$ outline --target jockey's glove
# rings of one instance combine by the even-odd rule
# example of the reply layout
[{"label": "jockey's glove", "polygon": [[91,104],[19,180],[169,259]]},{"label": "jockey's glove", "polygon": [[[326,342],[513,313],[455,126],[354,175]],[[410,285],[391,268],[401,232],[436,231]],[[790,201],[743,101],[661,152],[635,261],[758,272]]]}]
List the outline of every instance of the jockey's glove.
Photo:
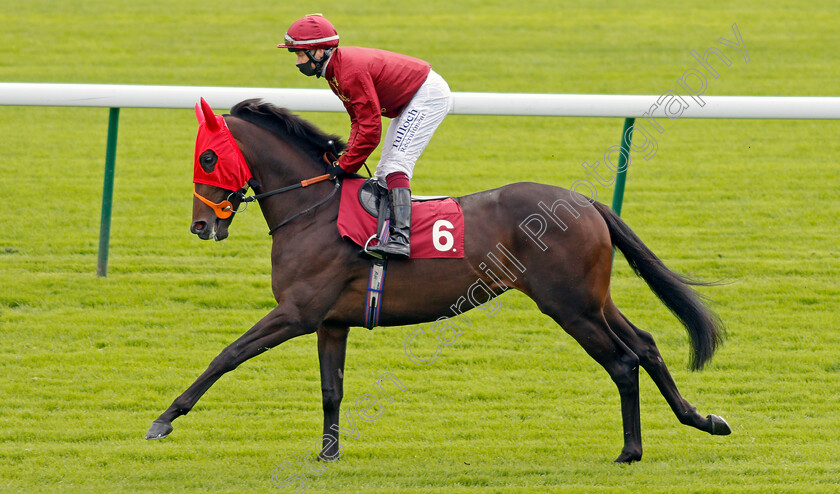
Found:
[{"label": "jockey's glove", "polygon": [[344,175],[346,172],[339,166],[337,160],[328,165],[326,171],[330,176],[330,178],[334,178],[338,176]]}]

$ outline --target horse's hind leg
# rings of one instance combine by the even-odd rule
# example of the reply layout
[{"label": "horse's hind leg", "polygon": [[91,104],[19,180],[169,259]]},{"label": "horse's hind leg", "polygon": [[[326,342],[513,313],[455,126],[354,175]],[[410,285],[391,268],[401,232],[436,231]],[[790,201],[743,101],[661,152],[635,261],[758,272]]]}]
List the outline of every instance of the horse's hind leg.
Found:
[{"label": "horse's hind leg", "polygon": [[723,435],[730,434],[731,430],[725,420],[715,415],[704,417],[697,412],[696,408],[681,396],[674,381],[665,364],[651,334],[636,327],[622,314],[612,301],[608,299],[605,308],[605,315],[610,326],[615,332],[631,349],[639,358],[640,363],[656,385],[681,423],[715,435]]},{"label": "horse's hind leg", "polygon": [[584,349],[590,356],[603,366],[617,386],[620,396],[624,438],[624,445],[621,453],[615,462],[620,463],[628,463],[640,460],[642,456],[641,429],[639,395],[638,358],[611,330],[601,310],[575,316],[561,315],[562,311],[541,307],[542,311],[556,320]]},{"label": "horse's hind leg", "polygon": [[324,418],[323,447],[319,457],[325,460],[337,460],[340,455],[338,429],[340,406],[343,396],[343,381],[347,339],[349,328],[345,327],[337,327],[323,326],[317,330],[320,368]]}]

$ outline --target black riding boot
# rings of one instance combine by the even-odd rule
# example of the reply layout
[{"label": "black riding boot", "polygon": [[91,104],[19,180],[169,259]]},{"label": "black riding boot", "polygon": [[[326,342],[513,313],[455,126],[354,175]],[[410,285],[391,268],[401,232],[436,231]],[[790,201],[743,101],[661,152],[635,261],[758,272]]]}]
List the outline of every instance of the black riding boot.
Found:
[{"label": "black riding boot", "polygon": [[390,219],[389,240],[383,245],[379,245],[369,248],[370,251],[383,255],[385,257],[399,259],[405,259],[409,258],[410,252],[410,237],[411,215],[412,210],[411,201],[411,192],[409,188],[401,188],[389,189],[390,208],[391,212]]}]

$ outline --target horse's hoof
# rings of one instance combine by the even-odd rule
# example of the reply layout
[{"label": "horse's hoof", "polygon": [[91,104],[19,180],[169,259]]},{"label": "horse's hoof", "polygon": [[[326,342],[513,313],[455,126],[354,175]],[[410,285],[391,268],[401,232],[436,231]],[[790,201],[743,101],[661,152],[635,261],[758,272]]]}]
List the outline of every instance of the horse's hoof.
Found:
[{"label": "horse's hoof", "polygon": [[711,422],[711,429],[710,433],[713,435],[727,435],[731,434],[731,429],[727,422],[721,417],[714,415],[710,415],[707,417]]},{"label": "horse's hoof", "polygon": [[147,433],[145,439],[150,440],[161,439],[167,437],[173,430],[173,426],[168,422],[161,422],[155,421],[150,428]]},{"label": "horse's hoof", "polygon": [[622,452],[620,456],[614,461],[614,463],[625,464],[629,464],[635,462],[640,461],[642,456],[640,452]]}]

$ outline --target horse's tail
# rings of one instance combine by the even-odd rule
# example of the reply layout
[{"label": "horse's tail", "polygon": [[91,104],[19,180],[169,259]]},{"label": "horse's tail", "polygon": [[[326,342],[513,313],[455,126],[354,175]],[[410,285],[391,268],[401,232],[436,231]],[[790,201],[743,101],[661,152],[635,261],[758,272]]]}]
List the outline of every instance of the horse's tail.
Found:
[{"label": "horse's tail", "polygon": [[702,369],[705,363],[711,359],[717,347],[722,343],[725,332],[725,328],[717,315],[705,305],[702,296],[692,289],[691,285],[707,286],[715,284],[695,281],[671,271],[638,237],[624,221],[605,205],[593,201],[595,208],[604,219],[608,227],[612,244],[622,252],[634,272],[643,279],[658,297],[681,322],[687,330],[692,344],[690,367],[694,370]]}]

